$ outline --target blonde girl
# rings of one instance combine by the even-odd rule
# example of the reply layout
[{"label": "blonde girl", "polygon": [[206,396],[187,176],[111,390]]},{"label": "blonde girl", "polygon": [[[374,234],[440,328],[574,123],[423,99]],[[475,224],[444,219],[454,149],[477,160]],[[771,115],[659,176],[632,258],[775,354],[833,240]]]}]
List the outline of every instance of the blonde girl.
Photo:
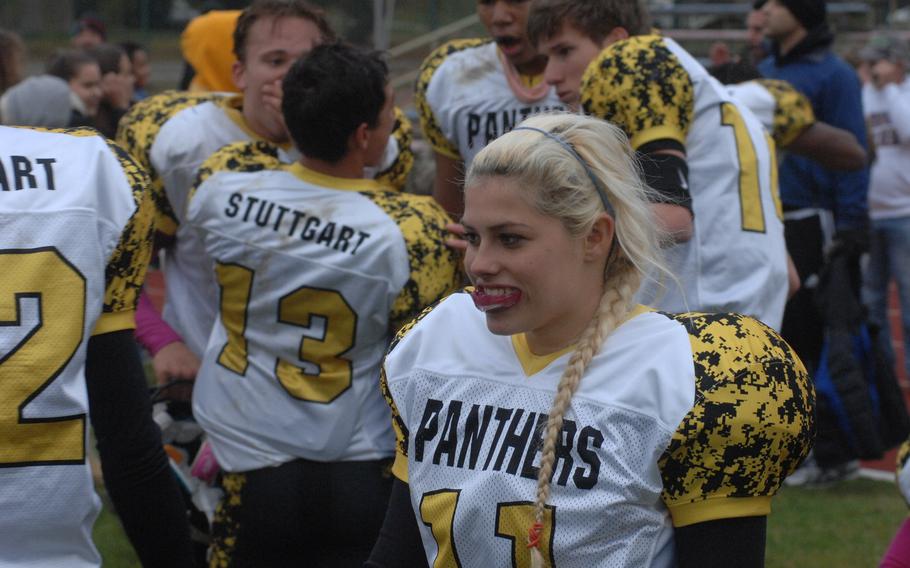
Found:
[{"label": "blonde girl", "polygon": [[464,225],[467,244],[465,266],[474,287],[445,299],[400,333],[385,361],[383,384],[399,439],[394,472],[397,479],[382,535],[374,550],[369,566],[558,567],[630,566],[762,566],[769,500],[808,451],[812,437],[814,394],[800,361],[773,330],[750,318],[734,314],[664,314],[632,303],[644,275],[662,272],[659,234],[629,142],[617,128],[597,119],[571,114],[535,116],[487,146],[476,158],[466,176]]}]

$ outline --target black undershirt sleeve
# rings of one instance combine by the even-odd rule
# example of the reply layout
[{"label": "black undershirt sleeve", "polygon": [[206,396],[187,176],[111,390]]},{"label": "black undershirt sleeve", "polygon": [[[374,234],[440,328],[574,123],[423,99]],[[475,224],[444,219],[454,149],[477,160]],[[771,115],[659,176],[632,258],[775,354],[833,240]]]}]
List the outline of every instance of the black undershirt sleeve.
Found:
[{"label": "black undershirt sleeve", "polygon": [[123,330],[92,337],[87,344],[86,379],[91,423],[95,434],[106,488],[128,537],[144,567],[181,568],[194,566],[189,526],[182,496],[163,449],[160,430],[152,418],[150,399],[132,330]]},{"label": "black undershirt sleeve", "polygon": [[411,505],[408,484],[396,478],[393,482],[387,513],[377,541],[364,568],[420,568],[428,566],[415,515]]},{"label": "black undershirt sleeve", "polygon": [[660,203],[667,203],[681,206],[692,212],[692,200],[688,185],[688,166],[685,158],[680,156],[666,153],[666,151],[674,151],[685,155],[685,147],[677,141],[669,139],[662,139],[653,141],[643,145],[637,150],[638,156],[645,182],[657,193],[656,201]]},{"label": "black undershirt sleeve", "polygon": [[675,529],[675,538],[678,568],[727,568],[733,566],[737,568],[762,568],[764,565],[767,519],[764,515],[703,522]]},{"label": "black undershirt sleeve", "polygon": [[[733,565],[739,568],[762,568],[764,564],[766,533],[766,517],[760,516],[709,521],[675,529],[677,559],[679,568],[726,568]],[[364,568],[395,568],[427,566],[415,515],[411,506],[407,484],[396,479],[393,484],[389,507],[379,537]]]}]

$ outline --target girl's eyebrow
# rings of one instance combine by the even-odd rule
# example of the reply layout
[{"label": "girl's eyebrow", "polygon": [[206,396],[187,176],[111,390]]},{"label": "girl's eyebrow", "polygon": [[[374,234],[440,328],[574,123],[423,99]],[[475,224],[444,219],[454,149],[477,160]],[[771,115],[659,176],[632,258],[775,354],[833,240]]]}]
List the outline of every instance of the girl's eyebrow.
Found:
[{"label": "girl's eyebrow", "polygon": [[[488,227],[488,230],[495,230],[493,231],[501,230],[509,228],[519,228],[532,229],[532,226],[524,223],[516,222],[504,222]],[[474,228],[470,224],[465,222],[463,219],[458,222],[466,227]]]}]

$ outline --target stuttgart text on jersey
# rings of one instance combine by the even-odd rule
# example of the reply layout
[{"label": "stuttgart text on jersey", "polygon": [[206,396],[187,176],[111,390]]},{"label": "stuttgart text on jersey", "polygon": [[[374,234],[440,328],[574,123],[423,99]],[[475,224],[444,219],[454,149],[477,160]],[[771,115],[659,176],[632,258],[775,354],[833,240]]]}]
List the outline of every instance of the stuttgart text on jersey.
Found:
[{"label": "stuttgart text on jersey", "polygon": [[36,189],[55,190],[55,184],[54,165],[57,159],[48,157],[29,157],[18,155],[10,155],[8,156],[0,156],[0,191],[17,191],[27,189]]},{"label": "stuttgart text on jersey", "polygon": [[[460,400],[442,401],[430,398],[426,402],[418,430],[414,434],[414,462],[430,461],[434,464],[473,470],[493,470],[536,480],[539,468],[533,464],[539,461],[542,434],[548,415],[522,409],[473,404],[469,408]],[[596,450],[602,447],[605,439],[601,430],[591,426],[583,426],[566,418],[557,445],[553,477],[553,482],[565,487],[570,479],[576,488],[590,490],[596,485],[601,466],[601,459]]]},{"label": "stuttgart text on jersey", "polygon": [[260,198],[235,192],[228,197],[224,213],[228,218],[239,218],[242,222],[249,223],[292,237],[297,236],[302,240],[312,242],[340,252],[355,255],[363,244],[372,235],[345,225],[325,220],[317,216]]},{"label": "stuttgart text on jersey", "polygon": [[531,116],[539,113],[566,110],[560,105],[539,105],[481,113],[471,112],[467,114],[466,134],[469,148],[484,147],[500,136],[510,131],[519,123]]}]

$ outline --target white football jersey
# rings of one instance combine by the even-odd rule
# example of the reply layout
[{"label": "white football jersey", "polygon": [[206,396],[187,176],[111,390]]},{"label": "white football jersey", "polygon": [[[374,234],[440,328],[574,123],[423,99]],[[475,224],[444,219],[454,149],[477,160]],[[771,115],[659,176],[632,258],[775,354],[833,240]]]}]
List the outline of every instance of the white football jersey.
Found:
[{"label": "white football jersey", "polygon": [[394,448],[388,411],[378,387],[380,361],[395,330],[425,306],[450,293],[457,283],[457,257],[444,244],[448,217],[431,198],[386,191],[373,179],[346,180],[318,174],[298,164],[283,166],[264,144],[236,144],[219,151],[202,169],[204,179],[190,201],[187,224],[197,230],[208,257],[212,259],[220,291],[220,308],[196,382],[193,399],[195,417],[206,430],[218,461],[227,471],[246,471],[280,464],[299,457],[320,461],[368,460],[391,456]]},{"label": "white football jersey", "polygon": [[[172,91],[143,100],[126,115],[117,136],[133,154],[144,157],[157,190],[159,207],[158,230],[168,235],[176,235],[176,243],[166,251],[162,266],[165,275],[166,297],[163,318],[183,339],[192,352],[200,355],[204,351],[218,308],[211,300],[217,296],[217,289],[212,278],[212,267],[202,262],[204,250],[195,233],[184,228],[186,201],[202,163],[219,149],[227,144],[262,139],[246,126],[241,110],[243,97],[208,94],[204,95]],[[413,163],[413,155],[410,149],[410,122],[396,109],[396,122],[381,165],[376,172],[366,172],[401,188]],[[278,155],[284,163],[293,163],[300,155],[290,144],[278,148]]]},{"label": "white football jersey", "polygon": [[445,44],[429,55],[422,65],[416,88],[415,102],[420,116],[422,131],[435,152],[463,161],[466,169],[478,152],[490,142],[513,128],[531,115],[544,111],[565,110],[552,87],[540,99],[532,102],[521,102],[510,88],[496,44],[490,40],[469,40],[455,40]]},{"label": "white football jersey", "polygon": [[94,334],[134,328],[134,310],[151,251],[153,207],[147,191],[148,178],[123,150],[107,143],[96,131],[86,129],[52,133],[0,126],[0,296],[0,419],[0,566],[84,567],[100,565],[100,558],[91,540],[92,526],[100,508],[86,455],[88,407],[84,370],[88,339]]},{"label": "white football jersey", "polygon": [[[585,372],[569,408],[559,441],[540,548],[550,566],[566,568],[675,566],[673,527],[719,519],[769,514],[771,496],[811,448],[814,390],[800,361],[777,334],[756,320],[733,314],[687,314],[675,316],[638,308],[606,341]],[[570,356],[570,349],[544,357],[532,355],[522,336],[499,336],[489,333],[485,320],[466,293],[453,294],[400,333],[384,363],[383,389],[392,408],[398,444],[393,473],[407,483],[429,565],[466,567],[529,566],[528,530],[532,524],[542,434],[557,386]]]},{"label": "white football jersey", "polygon": [[771,79],[759,79],[725,86],[731,96],[746,107],[758,118],[762,125],[772,136],[777,148],[784,149],[807,128],[817,122],[809,99],[786,81]]},{"label": "white football jersey", "polygon": [[688,188],[692,202],[694,230],[691,240],[667,249],[669,264],[681,283],[666,282],[664,290],[651,281],[642,289],[641,300],[669,311],[737,312],[755,317],[779,330],[787,293],[787,264],[782,222],[772,189],[776,173],[773,152],[758,120],[738,102],[691,56],[671,39],[652,35],[631,37],[608,46],[589,66],[582,81],[582,104],[587,113],[610,121],[624,129],[636,150],[650,142],[669,139],[684,144],[689,171]]}]

